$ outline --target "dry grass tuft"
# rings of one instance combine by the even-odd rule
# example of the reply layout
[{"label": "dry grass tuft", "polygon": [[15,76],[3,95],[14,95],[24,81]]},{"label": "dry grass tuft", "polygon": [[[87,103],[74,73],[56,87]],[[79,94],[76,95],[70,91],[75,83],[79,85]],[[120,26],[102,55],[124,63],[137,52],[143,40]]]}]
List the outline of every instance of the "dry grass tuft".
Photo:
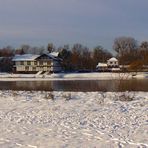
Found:
[{"label": "dry grass tuft", "polygon": [[73,99],[70,93],[66,94],[62,96],[66,101],[72,100]]},{"label": "dry grass tuft", "polygon": [[130,94],[126,92],[124,93],[123,94],[118,96],[117,99],[117,101],[133,101],[135,96],[134,95],[130,95]]},{"label": "dry grass tuft", "polygon": [[53,94],[50,92],[51,93],[46,93],[44,97],[46,100],[54,100],[55,99]]}]

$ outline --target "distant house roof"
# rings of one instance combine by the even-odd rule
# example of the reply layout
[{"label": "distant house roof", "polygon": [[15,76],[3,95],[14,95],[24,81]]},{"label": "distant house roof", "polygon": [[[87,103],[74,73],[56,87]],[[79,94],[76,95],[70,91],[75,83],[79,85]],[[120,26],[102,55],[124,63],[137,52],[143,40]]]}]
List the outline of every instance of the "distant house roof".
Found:
[{"label": "distant house roof", "polygon": [[0,57],[0,61],[6,59],[12,59],[12,57]]},{"label": "distant house roof", "polygon": [[[24,54],[22,55],[15,55],[13,59],[11,60],[14,61],[32,61],[36,60],[36,59],[44,54],[40,55],[32,54]],[[54,53],[51,53],[45,54],[46,55],[50,58],[48,59],[58,60],[58,53],[52,52]]]},{"label": "distant house roof", "polygon": [[60,61],[62,61],[62,59],[57,56],[59,56],[59,52],[53,52],[46,54],[47,55],[52,59]]},{"label": "distant house roof", "polygon": [[24,54],[22,55],[15,55],[13,59],[11,60],[14,61],[33,61],[41,55],[29,54]]},{"label": "distant house roof", "polygon": [[0,57],[0,60],[3,60],[4,58],[5,57]]},{"label": "distant house roof", "polygon": [[98,66],[97,64],[96,68],[103,67],[107,67],[107,64],[105,63],[98,63]]},{"label": "distant house roof", "polygon": [[111,58],[107,61],[114,61],[112,62],[116,61],[114,62],[118,61],[116,58],[113,57]]},{"label": "distant house roof", "polygon": [[52,55],[50,52],[49,54],[45,54],[51,59],[57,60],[58,58],[59,57]]},{"label": "distant house roof", "polygon": [[59,53],[60,52],[53,52],[49,53],[49,54],[55,57],[58,57]]}]

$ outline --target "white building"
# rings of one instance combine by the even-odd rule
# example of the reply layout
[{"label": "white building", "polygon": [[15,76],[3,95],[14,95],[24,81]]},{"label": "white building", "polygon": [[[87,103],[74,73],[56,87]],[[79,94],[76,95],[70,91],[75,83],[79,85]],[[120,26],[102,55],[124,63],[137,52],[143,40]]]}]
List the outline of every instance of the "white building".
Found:
[{"label": "white building", "polygon": [[14,72],[27,73],[35,73],[40,71],[41,72],[60,72],[62,70],[60,62],[60,59],[53,54],[44,54],[40,55],[28,54],[24,54],[22,55],[16,55],[12,60],[14,63],[14,67],[13,65]]},{"label": "white building", "polygon": [[107,59],[107,63],[108,67],[115,68],[119,67],[119,64],[117,59],[113,57],[111,58],[108,60]]},{"label": "white building", "polygon": [[97,70],[100,71],[120,71],[118,60],[115,58],[114,57],[110,58],[108,61],[107,59],[107,63],[98,63],[98,65],[96,67]]},{"label": "white building", "polygon": [[107,63],[98,63],[98,65],[96,67],[98,71],[105,71],[109,68],[108,67]]}]

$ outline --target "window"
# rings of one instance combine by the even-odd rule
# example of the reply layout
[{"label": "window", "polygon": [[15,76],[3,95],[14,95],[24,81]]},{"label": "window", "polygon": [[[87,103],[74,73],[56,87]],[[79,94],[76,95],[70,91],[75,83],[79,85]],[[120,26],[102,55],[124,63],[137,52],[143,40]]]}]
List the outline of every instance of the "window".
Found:
[{"label": "window", "polygon": [[47,65],[47,63],[48,62],[44,61],[43,65]]},{"label": "window", "polygon": [[47,65],[51,65],[51,61],[49,61],[48,60]]},{"label": "window", "polygon": [[20,65],[20,62],[18,61],[16,61],[16,65]]},{"label": "window", "polygon": [[31,65],[31,62],[29,61],[27,61],[27,65]]},{"label": "window", "polygon": [[29,66],[26,66],[25,69],[25,71],[29,71]]},{"label": "window", "polygon": [[37,61],[34,61],[34,65],[37,65]]},{"label": "window", "polygon": [[24,62],[22,61],[19,63],[22,65],[24,65]]},{"label": "window", "polygon": [[33,71],[36,71],[36,67],[33,67]]},{"label": "window", "polygon": [[43,62],[41,61],[38,63],[41,65],[43,65]]}]

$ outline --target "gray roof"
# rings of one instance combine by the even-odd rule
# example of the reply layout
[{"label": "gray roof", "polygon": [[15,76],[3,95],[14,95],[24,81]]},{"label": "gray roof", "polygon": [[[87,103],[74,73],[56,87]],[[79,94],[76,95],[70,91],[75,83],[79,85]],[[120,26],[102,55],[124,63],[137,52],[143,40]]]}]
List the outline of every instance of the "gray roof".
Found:
[{"label": "gray roof", "polygon": [[[22,55],[15,55],[13,59],[11,60],[14,61],[33,61],[37,59],[39,57],[43,55],[44,55],[44,54],[40,55],[30,54],[24,54]],[[49,54],[46,54],[49,58],[49,59],[58,60],[60,59],[57,57],[57,55],[51,53],[47,53]]]},{"label": "gray roof", "polygon": [[118,61],[115,57],[110,58],[108,61],[116,61],[114,62]]},{"label": "gray roof", "polygon": [[49,54],[45,54],[51,59],[57,60],[59,58],[55,56],[50,53]]},{"label": "gray roof", "polygon": [[53,52],[49,53],[49,54],[55,57],[58,57],[59,53],[60,52]]},{"label": "gray roof", "polygon": [[15,55],[13,59],[11,60],[14,61],[33,61],[41,55],[29,54],[24,54],[22,55]]},{"label": "gray roof", "polygon": [[97,64],[96,68],[103,67],[107,67],[108,66],[107,63],[98,63],[98,66]]}]

